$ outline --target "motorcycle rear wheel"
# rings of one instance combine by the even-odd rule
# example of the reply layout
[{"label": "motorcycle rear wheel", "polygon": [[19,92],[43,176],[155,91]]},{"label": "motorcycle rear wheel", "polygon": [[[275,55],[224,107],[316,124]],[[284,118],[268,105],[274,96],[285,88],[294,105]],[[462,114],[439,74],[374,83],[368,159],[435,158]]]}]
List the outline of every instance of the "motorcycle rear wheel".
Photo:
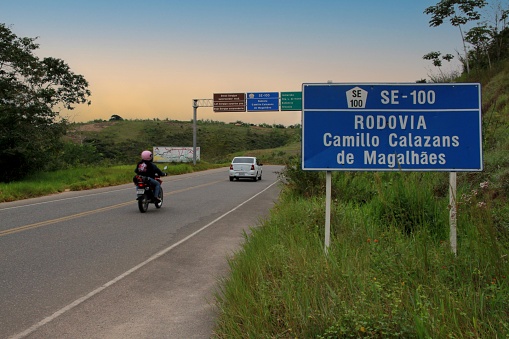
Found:
[{"label": "motorcycle rear wheel", "polygon": [[155,205],[155,207],[159,209],[160,208],[162,207],[163,201],[163,189],[161,186],[160,190],[159,195],[160,202],[156,202]]},{"label": "motorcycle rear wheel", "polygon": [[138,206],[141,213],[145,213],[148,209],[149,201],[146,195],[143,195],[138,201]]}]

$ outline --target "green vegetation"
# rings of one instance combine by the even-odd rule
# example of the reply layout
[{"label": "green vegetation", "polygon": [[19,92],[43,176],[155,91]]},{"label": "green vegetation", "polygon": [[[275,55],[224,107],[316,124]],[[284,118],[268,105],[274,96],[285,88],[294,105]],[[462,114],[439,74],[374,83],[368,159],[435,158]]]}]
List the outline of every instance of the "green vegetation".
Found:
[{"label": "green vegetation", "polygon": [[[476,71],[490,69],[495,65],[508,57],[509,32],[508,21],[509,10],[499,1],[477,0],[440,0],[436,5],[427,7],[423,12],[430,16],[429,27],[439,27],[446,22],[457,28],[463,44],[463,55],[457,52],[459,60],[462,64],[464,74],[470,74],[472,70]],[[429,75],[433,82],[455,82],[461,72],[454,72],[445,75],[441,70],[443,61],[449,62],[455,57],[451,54],[442,55],[440,51],[433,51],[423,56],[423,59],[432,61],[433,65],[439,69],[439,75]]]},{"label": "green vegetation", "polygon": [[66,133],[67,123],[65,118],[60,115],[60,110],[65,109],[72,110],[76,104],[89,103],[88,98],[91,94],[88,88],[88,83],[83,76],[74,74],[63,60],[49,57],[41,59],[37,57],[35,52],[39,47],[35,38],[22,38],[15,35],[7,25],[0,23],[0,169],[0,182],[7,182],[19,179],[30,173],[41,169],[54,169],[57,163],[47,160],[57,158],[62,147],[62,136]]},{"label": "green vegetation", "polygon": [[[509,59],[493,63],[481,62],[479,53],[467,53],[470,58],[469,72],[454,80],[460,82],[480,82],[482,87],[482,115],[484,159],[484,172],[458,173],[458,253],[453,255],[449,239],[448,173],[409,172],[334,172],[332,178],[331,245],[326,254],[324,248],[325,196],[325,174],[315,172],[302,172],[298,157],[289,161],[280,176],[284,185],[280,200],[269,217],[245,236],[245,245],[229,261],[232,274],[222,280],[216,298],[219,314],[214,336],[222,338],[509,338],[509,140]],[[507,30],[494,35],[505,43]],[[453,5],[460,2],[443,0],[441,4]],[[488,45],[486,51],[493,52]]]},{"label": "green vegetation", "polygon": [[481,82],[483,90],[483,136],[485,171],[458,174],[458,253],[454,256],[449,244],[448,173],[398,172],[365,173],[361,172],[333,172],[332,192],[331,245],[326,256],[324,252],[325,190],[325,173],[300,171],[300,159],[296,158],[288,163],[281,175],[285,184],[281,198],[270,217],[245,237],[246,244],[230,261],[231,275],[222,281],[216,300],[220,313],[215,332],[218,338],[450,338],[499,338],[509,336],[509,135],[509,107],[506,93],[509,85],[509,61],[486,73],[475,71],[462,81]]},{"label": "green vegetation", "polygon": [[[256,155],[266,164],[285,163],[285,168],[280,174],[283,187],[281,197],[269,217],[245,235],[245,245],[228,261],[232,272],[221,281],[216,300],[219,313],[214,336],[221,338],[509,338],[509,144],[509,61],[506,60],[508,27],[486,26],[482,30],[465,35],[474,47],[463,55],[464,73],[453,81],[482,83],[482,114],[484,161],[484,172],[458,173],[458,253],[453,255],[449,242],[448,174],[424,172],[334,172],[332,180],[331,246],[324,252],[325,184],[324,173],[300,171],[300,129],[200,121],[198,127],[198,145],[202,147],[202,162],[197,166],[171,164],[169,172],[176,174],[227,164],[233,155]],[[28,176],[27,180],[0,185],[0,197],[5,201],[74,189],[92,188],[131,181],[133,166],[141,150],[155,145],[187,146],[192,144],[192,126],[190,122],[166,121],[117,121],[73,125],[57,158],[59,171]],[[455,6],[459,14],[467,14],[485,5],[483,1],[442,1],[436,6],[429,7],[436,27],[446,19],[459,28],[465,23],[449,9]],[[441,66],[441,53],[427,55],[437,67]],[[441,72],[437,79],[452,79]],[[495,44],[485,43],[490,34]],[[504,24],[508,11],[501,11]],[[74,168],[84,165],[97,167]],[[450,61],[448,53],[443,60]]]},{"label": "green vegetation", "polygon": [[[23,180],[9,183],[0,183],[0,202],[12,201],[36,197],[67,191],[75,191],[131,183],[134,175],[135,164],[130,165],[82,167],[74,168],[49,172],[43,172],[30,175]],[[195,172],[215,168],[226,166],[226,164],[210,164],[205,162],[201,162],[195,166],[191,164],[157,164],[161,169],[167,166],[166,172],[170,175],[176,175]]]},{"label": "green vegetation", "polygon": [[[193,130],[191,122],[165,121],[124,121],[119,115],[113,115],[109,122],[100,121],[95,124],[73,124],[60,113],[64,110],[72,110],[76,105],[88,103],[91,95],[87,82],[83,76],[75,74],[63,60],[50,57],[41,59],[35,54],[38,47],[37,38],[19,37],[6,25],[0,22],[0,168],[0,183],[14,182],[43,171],[55,171],[77,167],[118,165],[134,163],[143,149],[151,149],[155,146],[190,147],[193,143]],[[201,149],[202,160],[213,163],[229,162],[228,154],[248,149],[265,149],[279,147],[296,140],[296,129],[275,125],[252,126],[241,122],[231,125],[210,121],[198,121],[198,145]]]},{"label": "green vegetation", "polygon": [[[148,120],[99,121],[72,125],[66,136],[58,157],[52,158],[52,171],[33,171],[23,179],[6,183],[0,183],[0,202],[12,201],[72,190],[81,190],[128,183],[132,181],[134,165],[139,159],[141,150],[150,149],[154,146],[192,146],[192,122]],[[202,160],[195,165],[189,164],[158,164],[159,168],[169,165],[167,172],[171,175],[175,175],[228,166],[234,155],[249,155],[258,156],[264,164],[284,164],[289,158],[300,153],[300,129],[298,125],[288,129],[281,126],[254,126],[242,123],[236,124],[228,124],[212,121],[198,121],[198,147],[202,144],[201,149]],[[255,150],[245,149],[248,145]]]},{"label": "green vegetation", "polygon": [[[93,154],[99,155],[98,162],[110,162],[123,164],[136,162],[142,149],[151,149],[155,146],[191,147],[193,143],[193,125],[191,121],[187,122],[167,120],[123,120],[121,121],[102,121],[91,123],[74,125],[66,137],[76,145],[72,149],[88,146]],[[300,127],[288,128],[265,126],[254,126],[242,123],[234,124],[228,124],[220,122],[199,120],[197,124],[197,145],[201,151],[201,160],[213,163],[226,163],[231,161],[231,154],[248,150],[277,148],[282,147],[291,142],[298,142],[300,134]]]},{"label": "green vegetation", "polygon": [[220,314],[216,330],[217,338],[356,338],[360,337],[393,338],[450,338],[472,337],[487,338],[504,337],[509,334],[509,239],[508,208],[498,200],[503,192],[496,180],[480,186],[481,175],[470,179],[477,187],[465,180],[467,175],[461,176],[462,188],[458,222],[459,248],[457,257],[452,254],[448,240],[447,175],[438,173],[334,173],[333,178],[333,196],[331,245],[326,256],[323,243],[325,210],[323,176],[319,174],[314,182],[286,170],[285,174],[288,185],[270,217],[248,235],[244,247],[230,261],[231,275],[222,281],[220,293],[216,296]]}]

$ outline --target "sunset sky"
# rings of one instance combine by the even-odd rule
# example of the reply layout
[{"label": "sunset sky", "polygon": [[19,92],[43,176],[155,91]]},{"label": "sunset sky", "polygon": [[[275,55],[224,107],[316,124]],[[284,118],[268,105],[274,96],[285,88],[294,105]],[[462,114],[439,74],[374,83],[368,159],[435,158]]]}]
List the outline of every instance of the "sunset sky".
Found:
[{"label": "sunset sky", "polygon": [[[127,119],[159,119],[191,120],[193,116],[192,99],[212,99],[214,93],[300,91],[303,83],[346,82],[374,82],[378,83],[413,82],[439,72],[421,56],[433,50],[456,55],[462,48],[459,30],[447,23],[437,28],[429,27],[429,16],[423,13],[425,8],[436,4],[439,0],[317,0],[309,1],[259,0],[255,1],[233,0],[150,0],[146,1],[116,0],[71,1],[67,0],[0,0],[0,21],[21,37],[39,37],[37,55],[41,57],[49,56],[63,59],[75,73],[82,74],[90,84],[92,106],[79,106],[68,114],[73,121],[79,122],[110,118],[113,113]],[[214,113],[211,107],[200,107],[197,119],[292,125],[301,122],[301,112],[223,113]],[[460,68],[456,61],[443,67],[444,72]]]}]

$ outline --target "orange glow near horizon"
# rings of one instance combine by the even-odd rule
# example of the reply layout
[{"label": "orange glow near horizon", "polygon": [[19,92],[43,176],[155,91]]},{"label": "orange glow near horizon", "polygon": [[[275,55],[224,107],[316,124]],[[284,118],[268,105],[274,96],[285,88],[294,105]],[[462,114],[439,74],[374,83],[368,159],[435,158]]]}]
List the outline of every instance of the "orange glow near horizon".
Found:
[{"label": "orange glow near horizon", "polygon": [[[232,3],[224,0],[193,2],[172,0],[147,3],[117,3],[91,0],[85,5],[75,2],[62,3],[29,0],[5,2],[2,6],[2,18],[19,37],[37,37],[40,48],[37,53],[40,57],[51,56],[64,60],[75,73],[83,75],[90,85],[92,106],[80,105],[68,114],[74,121],[108,120],[114,113],[128,119],[153,119],[192,120],[192,99],[211,99],[214,93],[301,91],[302,83],[351,82],[413,82],[427,77],[428,73],[439,72],[421,57],[430,51],[452,52],[460,46],[461,38],[455,27],[429,28],[429,18],[422,11],[437,0],[405,1],[364,0],[361,7],[357,2],[324,0],[289,4],[265,0]],[[300,112],[228,113],[214,113],[212,107],[198,109],[198,119],[291,125],[300,123]],[[446,72],[457,67],[457,62],[440,70]]]}]

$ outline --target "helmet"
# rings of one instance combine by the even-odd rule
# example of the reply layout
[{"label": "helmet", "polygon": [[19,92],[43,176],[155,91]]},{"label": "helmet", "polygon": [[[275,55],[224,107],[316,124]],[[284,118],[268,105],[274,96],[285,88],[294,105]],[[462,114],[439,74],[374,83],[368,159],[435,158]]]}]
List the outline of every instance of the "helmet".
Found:
[{"label": "helmet", "polygon": [[147,150],[146,150],[142,152],[141,155],[142,160],[151,161],[152,159],[152,152],[151,152]]}]

